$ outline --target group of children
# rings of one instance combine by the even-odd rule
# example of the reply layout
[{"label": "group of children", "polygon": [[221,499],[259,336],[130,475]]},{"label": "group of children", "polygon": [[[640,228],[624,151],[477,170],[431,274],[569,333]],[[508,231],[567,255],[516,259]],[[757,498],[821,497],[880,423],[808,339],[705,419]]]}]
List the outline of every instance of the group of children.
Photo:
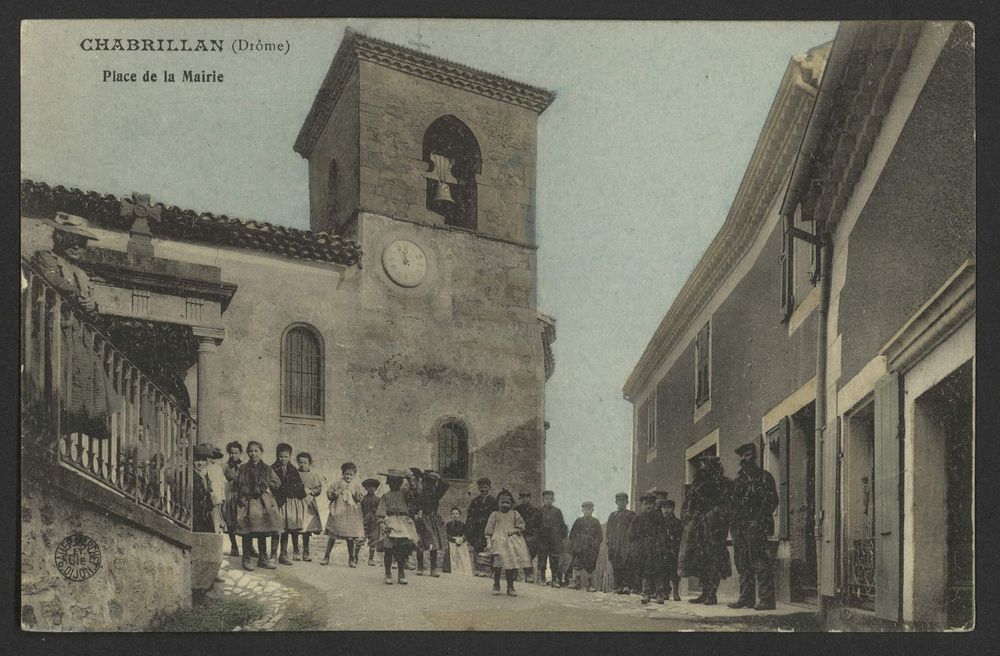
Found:
[{"label": "group of children", "polygon": [[[323,533],[328,537],[320,565],[327,565],[336,540],[346,541],[349,568],[358,566],[362,544],[369,545],[368,565],[376,566],[375,553],[381,552],[386,584],[393,584],[392,565],[396,564],[398,584],[406,585],[407,562],[415,551],[417,575],[425,574],[424,554],[429,550],[429,576],[439,577],[439,553],[448,571],[471,576],[478,568],[489,571],[493,580],[493,594],[501,595],[500,578],[506,578],[506,594],[517,597],[513,583],[522,571],[525,580],[545,584],[548,570],[554,587],[570,586],[570,572],[576,575],[575,587],[594,591],[593,576],[604,536],[600,521],[593,517],[594,503],[583,502],[580,516],[569,531],[560,509],[554,506],[555,493],[543,491],[541,508],[531,505],[529,491],[521,491],[517,507],[512,493],[504,489],[495,497],[489,496],[490,480],[479,479],[480,496],[470,503],[468,524],[462,521],[460,508],[452,507],[447,525],[439,513],[439,503],[449,486],[435,471],[389,469],[385,474],[388,491],[378,497],[380,482],[372,477],[358,483],[356,465],[348,461],[341,466],[341,478],[325,489],[330,508],[324,528],[317,501],[326,481],[312,470],[313,458],[308,452],[298,452],[292,465],[292,446],[278,443],[272,465],[262,462],[263,446],[259,441],[248,441],[245,454],[239,441],[227,444],[228,459],[223,466],[226,483],[222,515],[230,541],[231,555],[241,556],[244,569],[267,568],[311,560],[310,537]],[[614,571],[616,593],[642,592],[642,603],[648,603],[653,594],[661,604],[672,589],[677,600],[677,562],[681,531],[672,500],[644,494],[639,515],[627,509],[628,497],[623,492],[615,497],[619,508],[609,517],[607,530],[608,556]]]}]

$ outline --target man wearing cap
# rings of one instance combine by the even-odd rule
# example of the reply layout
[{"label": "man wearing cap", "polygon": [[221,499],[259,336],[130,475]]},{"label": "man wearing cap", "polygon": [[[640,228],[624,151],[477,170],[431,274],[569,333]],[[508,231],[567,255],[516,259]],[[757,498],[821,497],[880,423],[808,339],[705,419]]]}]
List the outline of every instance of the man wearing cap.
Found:
[{"label": "man wearing cap", "polygon": [[221,523],[221,514],[216,503],[212,480],[208,476],[209,461],[223,458],[223,454],[221,450],[208,443],[200,443],[193,448],[193,489],[192,532],[211,533],[216,532]]},{"label": "man wearing cap", "polygon": [[[526,526],[523,536],[528,547],[530,556],[533,562],[537,554],[537,541],[535,533],[537,528],[535,519],[538,511],[531,503],[531,492],[523,489],[519,493],[519,504],[514,508],[524,520]],[[529,583],[533,582],[533,567],[527,567],[524,570],[525,583]]]},{"label": "man wearing cap", "polygon": [[734,481],[731,499],[731,529],[733,540],[735,562],[740,578],[740,595],[738,601],[727,604],[732,608],[754,608],[758,610],[771,610],[775,608],[775,596],[772,558],[767,538],[774,532],[773,513],[779,503],[775,481],[772,475],[756,463],[756,447],[753,441],[736,448],[740,469]]},{"label": "man wearing cap", "polygon": [[[109,376],[105,373],[103,360],[93,342],[93,336],[85,331],[80,320],[70,318],[61,323],[63,362],[64,371],[71,368],[70,385],[64,392],[64,433],[81,432],[95,438],[110,438],[109,417],[120,409],[120,401]],[[89,319],[94,319],[98,311],[89,277],[76,263],[81,259],[89,241],[97,240],[97,236],[89,230],[85,219],[60,212],[55,217],[52,250],[35,252],[33,262],[46,281],[60,292],[66,303]]]},{"label": "man wearing cap", "polygon": [[635,513],[627,507],[629,499],[628,494],[621,492],[614,497],[617,509],[610,514],[607,521],[607,532],[606,536],[608,557],[612,567],[614,583],[614,592],[618,594],[628,594],[635,585],[632,574],[628,568],[629,545],[628,534],[630,526],[635,517]]},{"label": "man wearing cap", "polygon": [[466,537],[468,542],[473,548],[477,556],[476,563],[477,576],[483,571],[488,576],[490,570],[479,563],[478,555],[486,549],[485,527],[492,512],[498,510],[498,504],[496,498],[489,494],[492,483],[490,479],[483,477],[476,482],[480,493],[469,505],[466,516]]},{"label": "man wearing cap", "polygon": [[536,583],[545,584],[546,566],[550,568],[552,575],[551,583],[553,587],[559,588],[560,556],[563,552],[563,541],[567,535],[567,528],[561,510],[554,506],[555,493],[549,489],[542,492],[542,505],[535,517],[535,525],[534,529],[538,547],[537,574]]}]

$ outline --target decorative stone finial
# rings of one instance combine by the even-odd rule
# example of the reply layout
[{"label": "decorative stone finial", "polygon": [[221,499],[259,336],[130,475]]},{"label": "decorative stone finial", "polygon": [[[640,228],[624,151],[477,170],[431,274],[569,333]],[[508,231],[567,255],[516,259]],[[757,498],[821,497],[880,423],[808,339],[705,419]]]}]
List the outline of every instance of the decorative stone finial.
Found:
[{"label": "decorative stone finial", "polygon": [[126,249],[130,255],[153,257],[153,249],[149,221],[160,222],[161,207],[150,205],[150,195],[133,192],[132,199],[121,199],[121,216],[126,217],[132,217],[133,221],[130,230],[130,238]]}]

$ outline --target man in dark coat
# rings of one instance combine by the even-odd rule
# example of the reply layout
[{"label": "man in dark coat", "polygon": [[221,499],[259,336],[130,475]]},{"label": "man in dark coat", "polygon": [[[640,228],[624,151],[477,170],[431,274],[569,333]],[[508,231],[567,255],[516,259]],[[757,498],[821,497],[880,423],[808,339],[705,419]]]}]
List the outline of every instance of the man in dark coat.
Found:
[{"label": "man in dark coat", "polygon": [[554,506],[555,495],[553,491],[547,490],[542,493],[543,504],[535,517],[534,533],[536,537],[538,548],[537,572],[536,582],[544,585],[546,568],[548,564],[552,573],[552,587],[560,588],[559,577],[559,569],[560,555],[563,551],[563,541],[567,535],[567,527],[560,509]]},{"label": "man in dark coat", "polygon": [[[537,554],[537,540],[535,534],[537,509],[531,503],[531,492],[527,490],[520,490],[519,495],[520,503],[514,508],[524,520],[526,528],[523,535],[528,548],[530,556],[533,562]],[[525,582],[533,582],[533,567],[526,567],[524,571]]]},{"label": "man in dark coat", "polygon": [[595,591],[593,584],[593,573],[596,567],[600,547],[603,537],[603,533],[600,521],[593,517],[594,505],[592,501],[586,501],[580,506],[584,516],[576,519],[570,532],[569,537],[572,545],[574,568],[575,588],[580,590],[583,573],[587,575],[586,591],[591,592]]},{"label": "man in dark coat", "polygon": [[703,456],[699,462],[699,468],[689,489],[683,513],[687,521],[682,539],[680,562],[681,576],[697,576],[703,589],[699,596],[688,601],[691,603],[717,604],[717,590],[721,580],[730,576],[732,572],[726,540],[728,529],[728,505],[732,482],[724,476],[721,460],[716,456]]},{"label": "man in dark coat", "polygon": [[627,508],[629,498],[626,493],[620,492],[614,497],[618,509],[610,514],[607,521],[607,531],[606,535],[608,558],[612,566],[614,585],[614,592],[620,594],[629,594],[633,585],[632,576],[628,566],[629,551],[628,532],[631,524],[635,517],[635,513]]},{"label": "man in dark coat", "polygon": [[489,494],[492,483],[490,479],[485,477],[478,479],[477,484],[480,495],[472,500],[466,514],[466,538],[477,556],[476,565],[477,576],[483,573],[489,574],[488,569],[478,563],[478,555],[486,550],[486,540],[484,532],[489,516],[498,509],[497,499]]},{"label": "man in dark coat", "polygon": [[733,485],[730,506],[735,563],[740,576],[740,595],[738,601],[727,604],[732,608],[754,608],[758,610],[771,610],[775,608],[775,596],[772,558],[767,538],[774,532],[773,513],[779,503],[775,481],[772,475],[756,463],[756,445],[751,442],[736,448],[740,468]]}]

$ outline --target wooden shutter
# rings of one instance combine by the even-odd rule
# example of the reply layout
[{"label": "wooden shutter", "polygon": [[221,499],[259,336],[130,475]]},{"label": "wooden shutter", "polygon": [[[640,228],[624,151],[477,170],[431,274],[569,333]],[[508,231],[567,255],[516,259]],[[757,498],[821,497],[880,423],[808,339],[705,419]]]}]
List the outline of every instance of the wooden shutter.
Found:
[{"label": "wooden shutter", "polygon": [[782,418],[776,426],[767,432],[767,439],[768,445],[777,462],[775,474],[779,499],[779,505],[777,509],[777,518],[774,535],[780,539],[789,539],[789,459],[788,455],[789,443],[789,417]]},{"label": "wooden shutter", "polygon": [[782,252],[779,258],[780,278],[780,298],[783,321],[787,321],[794,309],[793,292],[794,258],[793,239],[788,230],[792,224],[792,217],[783,217],[782,226]]},{"label": "wooden shutter", "polygon": [[900,407],[901,388],[899,374],[893,371],[878,381],[875,387],[875,558],[875,610],[878,617],[894,621],[901,620],[901,578],[902,560],[901,556],[902,494],[901,457],[902,427]]}]

